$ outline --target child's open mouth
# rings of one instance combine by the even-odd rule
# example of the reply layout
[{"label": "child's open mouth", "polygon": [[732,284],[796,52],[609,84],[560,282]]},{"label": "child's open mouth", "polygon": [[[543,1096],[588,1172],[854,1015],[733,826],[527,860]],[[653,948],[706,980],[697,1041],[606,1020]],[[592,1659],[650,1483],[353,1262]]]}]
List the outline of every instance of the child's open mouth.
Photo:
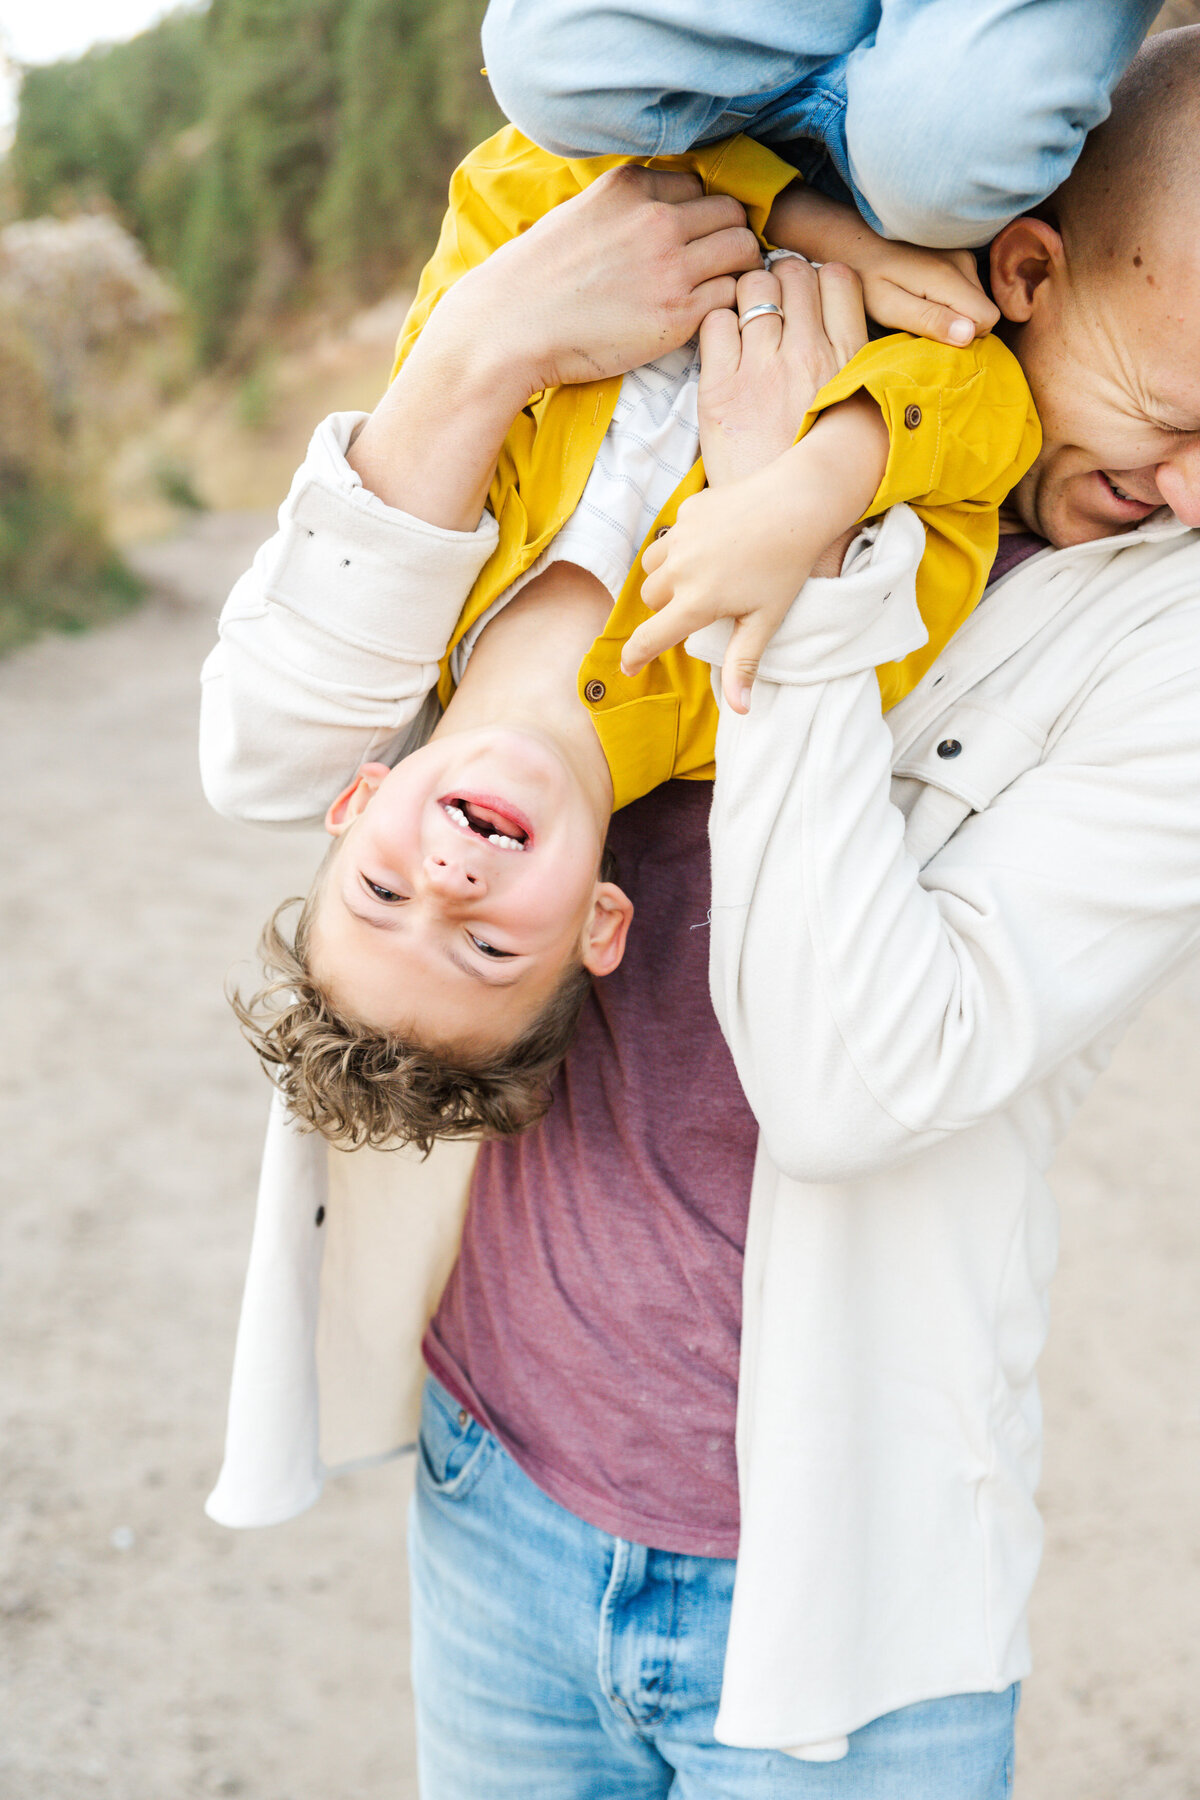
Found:
[{"label": "child's open mouth", "polygon": [[441,798],[439,803],[446,815],[457,828],[471,832],[495,848],[503,850],[523,851],[532,843],[533,835],[531,824],[523,815],[491,796],[471,796],[456,794]]}]

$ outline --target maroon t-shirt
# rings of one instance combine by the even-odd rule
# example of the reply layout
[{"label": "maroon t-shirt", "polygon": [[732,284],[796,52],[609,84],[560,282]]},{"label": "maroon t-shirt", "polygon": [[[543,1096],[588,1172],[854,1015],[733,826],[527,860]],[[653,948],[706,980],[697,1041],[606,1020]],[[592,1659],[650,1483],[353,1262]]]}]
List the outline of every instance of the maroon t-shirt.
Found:
[{"label": "maroon t-shirt", "polygon": [[619,1537],[685,1554],[731,1556],[737,1552],[738,1508],[733,1436],[739,1352],[743,1247],[757,1131],[708,999],[709,783],[672,782],[614,816],[609,840],[636,914],[622,965],[593,988],[546,1119],[530,1133],[481,1147],[459,1259],[425,1342],[426,1361],[450,1392],[492,1431],[539,1486],[578,1516]]},{"label": "maroon t-shirt", "polygon": [[[615,815],[609,839],[637,913],[622,966],[594,988],[544,1122],[525,1136],[483,1146],[476,1169],[462,1248],[423,1348],[431,1371],[501,1442],[542,1490],[587,1522],[616,1536],[681,1554],[735,1556],[739,1518],[734,1439],[740,1338],[742,1263],[757,1131],[711,1007],[708,984],[709,784],[676,781]],[[1040,539],[1002,538],[995,577],[1044,546]]]}]

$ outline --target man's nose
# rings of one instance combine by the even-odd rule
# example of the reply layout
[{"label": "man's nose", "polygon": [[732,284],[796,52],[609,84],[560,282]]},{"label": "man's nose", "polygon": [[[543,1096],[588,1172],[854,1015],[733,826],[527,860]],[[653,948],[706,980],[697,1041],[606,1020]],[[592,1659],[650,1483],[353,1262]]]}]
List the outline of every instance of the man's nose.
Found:
[{"label": "man's nose", "polygon": [[1156,468],[1156,484],[1165,502],[1182,522],[1190,527],[1200,526],[1200,434],[1181,445],[1177,452]]},{"label": "man's nose", "polygon": [[454,851],[443,850],[426,855],[423,867],[426,880],[431,890],[444,899],[468,901],[482,898],[486,892],[486,883],[479,868],[470,856]]}]

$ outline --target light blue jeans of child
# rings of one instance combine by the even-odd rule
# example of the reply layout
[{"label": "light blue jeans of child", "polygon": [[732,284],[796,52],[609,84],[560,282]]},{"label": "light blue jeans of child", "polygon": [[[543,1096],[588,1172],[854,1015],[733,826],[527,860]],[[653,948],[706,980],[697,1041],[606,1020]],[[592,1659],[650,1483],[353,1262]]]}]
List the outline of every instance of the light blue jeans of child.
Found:
[{"label": "light blue jeans of child", "polygon": [[851,1734],[849,1754],[838,1762],[803,1762],[777,1751],[733,1749],[713,1739],[733,1581],[733,1561],[653,1551],[594,1529],[544,1495],[488,1432],[462,1413],[444,1388],[430,1380],[425,1392],[416,1490],[410,1520],[413,1666],[421,1800],[768,1800],[1006,1800],[1012,1793],[1013,1728],[1019,1690],[954,1696],[900,1709]]},{"label": "light blue jeans of child", "polygon": [[1111,91],[1157,13],[1160,0],[491,0],[482,32],[488,75],[501,108],[530,138],[561,155],[616,153],[665,156],[742,130],[777,146],[798,139],[819,140],[867,221],[889,236],[937,247],[978,246],[1058,187],[1073,167],[1087,132],[1107,116]]}]

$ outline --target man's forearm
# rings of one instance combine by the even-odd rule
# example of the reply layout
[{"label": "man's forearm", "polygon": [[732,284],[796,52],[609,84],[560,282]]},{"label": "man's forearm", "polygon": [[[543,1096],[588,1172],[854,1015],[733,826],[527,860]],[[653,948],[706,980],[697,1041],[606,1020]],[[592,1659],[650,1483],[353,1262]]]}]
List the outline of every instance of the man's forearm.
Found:
[{"label": "man's forearm", "polygon": [[533,390],[528,372],[495,351],[485,322],[456,292],[442,300],[402,369],[350,446],[346,459],[368,490],[389,506],[447,530],[472,531],[478,524],[505,434]]}]

